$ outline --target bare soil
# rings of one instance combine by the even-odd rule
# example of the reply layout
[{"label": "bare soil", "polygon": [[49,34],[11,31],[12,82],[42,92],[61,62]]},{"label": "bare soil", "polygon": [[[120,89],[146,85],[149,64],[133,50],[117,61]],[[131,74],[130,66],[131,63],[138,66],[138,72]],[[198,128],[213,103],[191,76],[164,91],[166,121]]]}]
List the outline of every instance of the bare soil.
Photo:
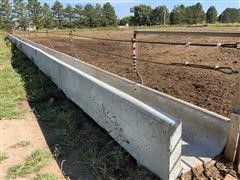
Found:
[{"label": "bare soil", "polygon": [[[228,117],[229,115],[229,109],[234,92],[233,87],[235,83],[236,74],[227,74],[217,71],[188,67],[172,66],[157,64],[153,64],[148,62],[138,61],[137,68],[143,79],[143,84],[147,86],[199,106]],[[132,60],[120,56],[129,57],[132,55],[131,47],[131,43],[111,42],[75,37],[73,46],[70,42],[67,36],[53,35],[48,38],[38,37],[31,37],[30,39],[80,59],[103,69],[127,78],[133,80],[137,81],[136,76],[132,71]],[[213,66],[215,65],[229,67],[239,71],[240,65],[240,50],[227,48],[208,47],[182,46],[147,44],[138,44],[138,58],[163,63],[190,63]],[[240,40],[236,38],[212,37],[185,37],[173,36],[151,35],[139,35],[137,40],[176,42],[207,43],[234,43]],[[102,37],[114,39],[123,39],[130,40],[133,32],[129,31],[90,31],[74,32],[77,34],[85,36],[98,37]]]},{"label": "bare soil", "polygon": [[[51,153],[48,145],[47,144],[38,122],[27,101],[23,101],[21,104],[26,111],[25,115],[23,117],[16,119],[8,119],[0,120],[1,127],[0,132],[1,133],[0,137],[1,141],[0,140],[1,151],[5,153],[8,159],[3,160],[0,164],[0,179],[2,180],[6,177],[8,169],[16,165],[24,163],[26,157],[35,151],[39,149],[47,151]],[[42,169],[40,173],[51,173],[55,175],[60,180],[65,179],[55,159],[51,157],[49,164]],[[22,141],[28,141],[31,143],[23,148],[16,145]],[[31,174],[24,178],[16,178],[19,179],[33,179],[37,174]]]}]

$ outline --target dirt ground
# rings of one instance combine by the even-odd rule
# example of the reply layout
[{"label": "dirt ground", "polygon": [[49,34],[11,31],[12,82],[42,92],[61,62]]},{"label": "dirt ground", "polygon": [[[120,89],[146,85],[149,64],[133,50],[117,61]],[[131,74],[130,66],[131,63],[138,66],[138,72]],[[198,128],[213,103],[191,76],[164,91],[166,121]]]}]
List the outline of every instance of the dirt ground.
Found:
[{"label": "dirt ground", "polygon": [[[218,71],[195,68],[154,64],[148,62],[138,61],[137,68],[142,77],[144,85],[168,94],[220,114],[229,117],[229,109],[233,95],[236,74],[226,74]],[[33,34],[30,39],[80,59],[103,69],[127,78],[133,80],[137,81],[136,76],[132,71],[132,60],[123,57],[131,57],[132,53],[131,48],[131,43],[111,42],[75,37],[73,46],[67,36],[51,35],[47,38],[43,38],[46,34],[38,34],[36,38]],[[138,44],[138,58],[163,63],[191,63],[205,65],[209,65],[213,67],[216,65],[229,67],[235,70],[239,70],[240,66],[240,50],[236,49],[211,47],[180,46],[168,45],[144,44]],[[237,38],[213,37],[187,37],[155,35],[138,35],[137,40],[176,42],[207,43],[234,43],[240,40]],[[95,37],[101,37],[113,39],[121,39],[130,40],[134,31],[128,30],[120,31],[82,31],[73,32],[79,35]],[[224,31],[235,31],[239,29],[228,29]]]},{"label": "dirt ground", "polygon": [[[228,117],[230,104],[234,93],[233,88],[236,76],[235,74],[226,74],[216,71],[186,67],[159,65],[138,61],[138,70],[143,79],[143,84],[147,86],[166,93],[199,106],[218,113]],[[71,44],[67,36],[52,36],[51,38],[41,37],[38,33],[37,37],[33,36],[29,39],[75,57],[101,68],[132,80],[136,80],[136,75],[132,73],[132,60],[115,56],[116,55],[131,57],[131,43],[110,42],[80,38],[74,38],[74,45]],[[230,67],[234,69],[239,69],[240,57],[240,50],[224,48],[220,49],[216,47],[191,47],[162,45],[142,44],[138,44],[138,58],[159,62],[181,62],[185,62],[215,66],[213,65],[217,65]],[[223,179],[229,177],[236,180],[238,177],[236,166],[218,157],[215,161],[196,168],[178,178],[181,179]],[[191,41],[191,43],[198,42],[218,43],[221,42],[236,42],[240,39],[232,38],[179,37],[167,36],[144,36],[142,35],[137,38],[144,40],[184,42]],[[132,33],[131,29],[121,31],[90,31],[74,32],[80,35],[87,36],[130,40]],[[237,29],[226,29],[235,31]]]},{"label": "dirt ground", "polygon": [[[16,119],[8,119],[0,120],[1,127],[0,132],[0,136],[1,142],[0,140],[1,151],[6,153],[7,159],[0,163],[0,179],[2,180],[6,177],[8,169],[13,166],[23,163],[25,158],[30,155],[34,151],[39,149],[44,150],[51,153],[37,120],[29,105],[27,101],[23,101],[19,106],[23,106],[26,111],[23,117]],[[64,178],[60,169],[55,159],[51,158],[50,162],[41,171],[41,173],[51,173],[55,175],[59,180],[63,180]],[[32,179],[37,175],[31,174],[24,178],[16,178],[21,180],[28,179]],[[18,146],[19,142],[23,142],[24,141],[30,142],[28,143],[30,144],[23,147]]]}]

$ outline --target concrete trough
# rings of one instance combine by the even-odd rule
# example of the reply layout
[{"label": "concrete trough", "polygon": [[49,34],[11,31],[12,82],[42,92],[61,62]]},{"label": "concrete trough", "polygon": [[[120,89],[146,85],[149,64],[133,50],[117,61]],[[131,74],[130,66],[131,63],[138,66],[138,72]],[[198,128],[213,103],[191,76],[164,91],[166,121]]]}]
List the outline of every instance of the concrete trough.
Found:
[{"label": "concrete trough", "polygon": [[9,39],[16,44],[17,48],[21,51],[44,73],[49,76],[52,80],[65,94],[69,98],[82,109],[103,128],[123,147],[141,164],[157,175],[162,179],[175,179],[179,174],[203,163],[213,158],[221,153],[226,143],[229,125],[229,119],[207,110],[144,86],[100,69],[62,53],[31,41],[21,39],[12,35],[8,35]]}]

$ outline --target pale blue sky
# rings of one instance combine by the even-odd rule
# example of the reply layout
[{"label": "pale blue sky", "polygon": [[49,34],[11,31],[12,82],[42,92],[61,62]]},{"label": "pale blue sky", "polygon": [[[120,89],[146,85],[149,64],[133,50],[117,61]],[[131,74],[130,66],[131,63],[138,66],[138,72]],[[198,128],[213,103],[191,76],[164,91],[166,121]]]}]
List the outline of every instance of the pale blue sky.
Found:
[{"label": "pale blue sky", "polygon": [[[187,5],[185,6],[196,4],[198,1],[202,4],[205,11],[209,8],[209,6],[213,5],[217,8],[219,15],[225,8],[229,7],[234,8],[240,8],[240,0],[189,0],[69,0],[59,0],[62,4],[66,5],[68,3],[74,5],[78,3],[85,5],[87,3],[95,4],[98,3],[103,4],[107,2],[109,2],[114,6],[116,13],[119,18],[121,18],[125,16],[131,15],[130,10],[130,8],[136,5],[143,4],[149,5],[153,7],[153,8],[160,5],[166,5],[169,10],[171,11],[175,5],[182,4]],[[51,6],[54,2],[54,0],[40,0],[41,3],[47,2]]]}]

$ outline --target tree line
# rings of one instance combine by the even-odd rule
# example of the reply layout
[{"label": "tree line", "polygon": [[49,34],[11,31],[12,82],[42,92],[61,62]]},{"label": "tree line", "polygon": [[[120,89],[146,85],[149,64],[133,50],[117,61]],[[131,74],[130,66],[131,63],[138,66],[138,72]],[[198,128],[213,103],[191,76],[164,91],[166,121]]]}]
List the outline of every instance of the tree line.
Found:
[{"label": "tree line", "polygon": [[84,6],[77,4],[73,7],[71,4],[63,5],[60,1],[56,0],[51,7],[45,2],[42,6],[39,0],[29,0],[26,2],[23,0],[13,0],[11,3],[10,0],[0,0],[0,28],[3,28],[7,26],[16,26],[20,28],[25,29],[31,25],[36,27],[37,29],[59,27],[59,28],[68,27],[76,27],[80,28],[85,27],[105,27],[130,24],[136,26],[149,25],[188,24],[214,23],[218,22],[225,23],[240,23],[240,9],[232,8],[226,8],[219,16],[215,6],[210,6],[206,13],[204,11],[201,2],[191,6],[184,6],[183,4],[175,6],[170,13],[166,6],[159,6],[155,8],[144,4],[135,6],[129,9],[132,14],[133,12],[133,16],[128,16],[119,20],[117,17],[113,6],[108,2],[102,5],[99,4],[93,5],[89,3]]},{"label": "tree line", "polygon": [[203,7],[201,3],[196,4],[191,6],[178,5],[173,8],[170,13],[166,6],[159,6],[153,9],[152,7],[144,4],[136,6],[130,9],[133,14],[133,16],[124,17],[124,18],[120,20],[120,24],[124,24],[127,23],[131,25],[139,25],[137,26],[146,25],[165,25],[169,24],[172,25],[191,24],[214,23],[220,22],[221,23],[240,23],[240,9],[232,8],[226,8],[219,16],[215,6],[210,6],[205,14]]},{"label": "tree line", "polygon": [[77,4],[73,7],[71,4],[67,4],[66,7],[58,0],[55,1],[51,8],[47,3],[42,4],[37,0],[29,0],[26,2],[23,0],[13,0],[12,4],[9,0],[0,0],[0,12],[1,10],[0,19],[0,27],[16,25],[21,28],[25,29],[31,25],[36,27],[36,29],[47,28],[60,27],[58,28],[67,27],[89,27],[91,28],[96,27],[100,27],[115,26],[119,23],[114,9],[112,5],[108,2],[102,5],[98,4],[94,6],[89,3],[84,6]]}]

